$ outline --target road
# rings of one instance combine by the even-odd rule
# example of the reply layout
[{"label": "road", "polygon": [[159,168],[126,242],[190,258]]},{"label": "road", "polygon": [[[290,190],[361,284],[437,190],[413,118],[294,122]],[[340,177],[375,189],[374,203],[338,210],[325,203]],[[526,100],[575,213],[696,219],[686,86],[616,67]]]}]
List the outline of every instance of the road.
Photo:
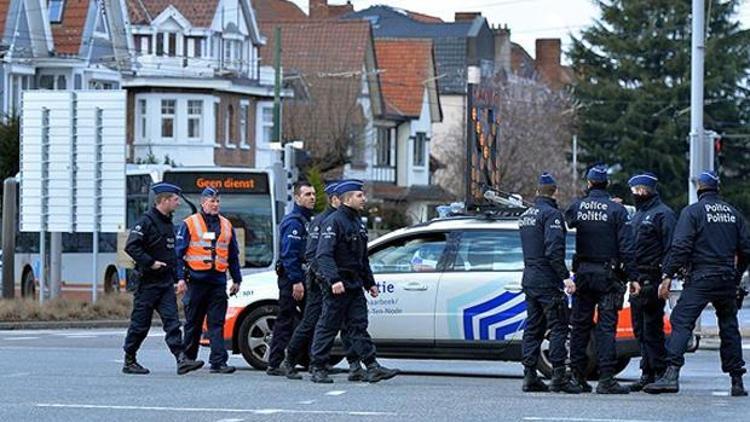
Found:
[{"label": "road", "polygon": [[[520,392],[521,369],[518,363],[451,361],[382,360],[384,364],[401,368],[406,374],[377,384],[349,383],[343,374],[335,376],[335,384],[323,385],[272,377],[251,369],[237,356],[229,360],[241,369],[233,375],[210,374],[206,369],[184,376],[176,376],[174,362],[168,353],[161,333],[155,330],[145,342],[138,359],[153,372],[146,376],[127,376],[120,373],[122,361],[121,347],[124,329],[97,330],[46,330],[0,331],[0,420],[68,421],[91,420],[183,421],[190,420],[235,422],[291,420],[320,421],[358,420],[389,421],[610,421],[674,421],[699,420],[746,421],[750,399],[728,397],[729,378],[720,373],[718,351],[702,350],[690,355],[682,376],[682,392],[677,395],[652,396],[641,393],[626,396],[568,395]],[[636,359],[622,375],[621,381],[632,381],[638,376]],[[750,342],[744,345],[746,361],[750,356]]]}]

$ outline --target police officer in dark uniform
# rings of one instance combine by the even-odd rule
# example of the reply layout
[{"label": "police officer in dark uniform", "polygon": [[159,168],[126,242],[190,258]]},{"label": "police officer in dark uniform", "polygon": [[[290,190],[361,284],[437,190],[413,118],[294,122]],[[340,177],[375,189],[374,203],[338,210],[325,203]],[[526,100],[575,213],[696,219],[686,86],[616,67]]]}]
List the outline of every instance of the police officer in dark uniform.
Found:
[{"label": "police officer in dark uniform", "polygon": [[181,375],[202,367],[205,363],[188,359],[184,352],[175,292],[177,258],[175,254],[175,237],[172,214],[180,204],[179,194],[181,190],[177,186],[163,182],[152,185],[151,189],[155,195],[155,206],[139,219],[131,230],[124,250],[135,262],[139,280],[135,291],[130,325],[127,332],[124,344],[125,359],[122,371],[128,374],[149,374],[149,370],[139,364],[136,359],[136,353],[149,332],[154,310],[158,312],[162,321],[167,345],[177,361],[177,373]]},{"label": "police officer in dark uniform", "polygon": [[[303,377],[296,371],[295,367],[298,360],[308,350],[314,334],[315,327],[321,314],[323,297],[319,279],[317,262],[315,258],[321,229],[330,215],[340,206],[340,200],[335,188],[339,182],[329,182],[325,188],[325,192],[328,197],[328,205],[325,210],[313,218],[309,226],[308,236],[305,253],[305,259],[308,265],[306,284],[305,306],[302,321],[298,324],[286,349],[286,357],[280,368],[287,373],[287,378],[299,380]],[[349,337],[345,328],[341,337],[344,348],[347,352],[347,359],[350,365],[348,380],[353,382],[364,380],[365,372],[357,356],[351,352]]]},{"label": "police officer in dark uniform", "polygon": [[[566,377],[565,363],[567,356],[566,342],[568,334],[567,302],[563,289],[571,295],[575,290],[575,284],[571,279],[565,262],[566,230],[563,216],[554,197],[557,191],[556,180],[548,173],[543,173],[539,178],[537,194],[533,207],[528,209],[519,219],[519,225],[524,257],[524,269],[522,282],[527,308],[527,316],[522,345],[524,372],[523,391],[528,392],[552,391],[576,394],[581,393],[581,387]],[[553,375],[549,388],[538,377],[536,371],[542,342],[548,329],[550,333],[550,358],[553,368]]]},{"label": "police officer in dark uniform", "polygon": [[333,381],[328,375],[326,367],[334,340],[345,323],[350,339],[352,352],[361,358],[366,367],[365,382],[375,382],[391,378],[399,371],[385,368],[377,363],[375,353],[375,347],[367,331],[368,318],[367,303],[363,289],[367,289],[372,297],[377,297],[379,292],[370,267],[367,249],[367,231],[360,219],[360,212],[364,210],[366,198],[362,181],[349,180],[339,184],[336,189],[343,203],[326,221],[320,235],[316,256],[319,273],[323,288],[323,310],[315,329],[311,353],[312,381],[318,383],[332,383]]},{"label": "police officer in dark uniform", "polygon": [[267,373],[273,376],[285,376],[287,372],[279,368],[285,356],[285,350],[294,330],[298,306],[303,306],[305,275],[305,249],[307,238],[307,226],[312,216],[316,200],[314,187],[309,182],[301,181],[294,184],[293,190],[295,203],[292,211],[283,218],[279,226],[280,244],[280,254],[277,269],[279,293],[279,309],[273,331]]},{"label": "police officer in dark uniform", "polygon": [[654,174],[646,172],[634,176],[628,181],[635,201],[636,211],[631,222],[633,233],[636,265],[638,273],[638,286],[633,287],[640,292],[630,296],[631,314],[633,329],[641,350],[641,378],[629,386],[631,391],[641,391],[643,387],[662,375],[666,367],[666,354],[663,318],[664,314],[665,300],[658,298],[658,288],[669,251],[676,221],[675,212],[662,202],[657,191],[657,178]]},{"label": "police officer in dark uniform", "polygon": [[[600,376],[596,391],[600,394],[626,394],[630,391],[615,381],[614,377],[617,360],[615,342],[618,312],[622,307],[627,280],[636,280],[637,275],[634,264],[632,237],[627,210],[620,204],[613,201],[606,190],[608,184],[607,167],[595,165],[587,174],[589,192],[585,198],[576,201],[565,211],[569,226],[576,229],[576,261],[574,265],[576,288],[572,313],[571,358],[574,379],[585,392],[591,392],[591,387],[585,380],[584,372],[587,365],[587,349],[592,328],[594,331],[598,365]],[[598,310],[598,320],[594,329],[594,312]]]},{"label": "police officer in dark uniform", "polygon": [[207,327],[207,336],[210,342],[211,350],[209,362],[211,373],[230,374],[236,371],[236,367],[227,364],[228,356],[223,334],[228,303],[227,290],[227,272],[231,273],[232,283],[229,289],[230,294],[236,294],[239,290],[242,278],[239,260],[239,247],[230,221],[219,213],[220,205],[219,191],[211,187],[206,187],[201,194],[201,211],[186,218],[179,227],[176,244],[178,288],[178,293],[186,293],[183,299],[186,319],[185,328],[185,354],[192,359],[197,358],[204,321]]},{"label": "police officer in dark uniform", "polygon": [[[742,215],[736,209],[719,198],[719,177],[712,171],[703,171],[698,178],[698,202],[683,209],[678,220],[667,266],[658,292],[663,299],[668,297],[672,276],[682,269],[687,275],[682,293],[670,317],[672,331],[667,347],[667,367],[664,375],[655,382],[644,387],[646,393],[675,393],[679,391],[679,372],[684,363],[684,358],[696,321],[710,301],[716,311],[721,341],[720,352],[723,372],[731,374],[731,396],[746,396],[742,378],[745,372],[741,338],[738,325],[736,296],[738,292],[737,273],[742,274],[750,257],[750,232]],[[735,263],[736,256],[742,264],[739,268]]]}]

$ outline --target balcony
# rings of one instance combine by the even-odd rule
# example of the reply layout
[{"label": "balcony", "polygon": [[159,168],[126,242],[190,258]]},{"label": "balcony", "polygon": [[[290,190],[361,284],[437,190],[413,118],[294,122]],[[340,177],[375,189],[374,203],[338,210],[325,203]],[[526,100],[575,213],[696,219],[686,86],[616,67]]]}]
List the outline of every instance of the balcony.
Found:
[{"label": "balcony", "polygon": [[374,182],[389,183],[396,184],[396,167],[388,165],[374,165],[372,169],[373,180]]}]

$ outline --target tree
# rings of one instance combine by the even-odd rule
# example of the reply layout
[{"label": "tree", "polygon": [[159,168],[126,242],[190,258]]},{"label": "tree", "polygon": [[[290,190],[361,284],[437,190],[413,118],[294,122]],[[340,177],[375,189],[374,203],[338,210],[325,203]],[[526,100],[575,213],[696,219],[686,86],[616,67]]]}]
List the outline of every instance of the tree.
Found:
[{"label": "tree", "polygon": [[3,192],[3,182],[6,178],[15,176],[19,171],[20,161],[19,163],[20,153],[20,120],[15,115],[7,118],[4,122],[0,123],[0,215],[3,213],[1,208]]},{"label": "tree", "polygon": [[316,200],[314,210],[316,214],[321,212],[325,209],[327,205],[327,201],[325,191],[325,182],[322,175],[320,171],[317,167],[312,167],[307,169],[306,174],[306,180],[315,188],[316,196]]},{"label": "tree", "polygon": [[[574,37],[568,53],[577,77],[574,93],[581,105],[579,116],[580,160],[587,166],[599,161],[621,166],[623,171],[613,176],[613,187],[616,194],[627,195],[626,182],[631,173],[643,170],[653,171],[661,179],[661,194],[671,206],[678,208],[686,204],[690,121],[691,4],[686,1],[660,0],[597,0],[602,17],[584,31],[578,39]],[[736,14],[739,0],[712,1],[706,19],[707,25],[704,117],[706,129],[729,135],[749,133],[748,120],[749,109],[747,80],[750,63],[750,32],[740,29]],[[729,142],[737,154],[723,162],[720,169],[728,199],[746,211],[750,211],[750,198],[746,193],[749,186],[745,175],[750,171],[746,138]]]}]

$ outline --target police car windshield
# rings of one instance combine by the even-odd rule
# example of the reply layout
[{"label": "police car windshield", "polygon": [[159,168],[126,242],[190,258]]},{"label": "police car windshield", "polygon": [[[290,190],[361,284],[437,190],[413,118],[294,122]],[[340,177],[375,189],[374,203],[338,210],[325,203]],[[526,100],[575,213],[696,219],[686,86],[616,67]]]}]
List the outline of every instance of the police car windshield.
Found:
[{"label": "police car windshield", "polygon": [[[220,213],[231,221],[235,230],[240,246],[244,238],[244,263],[241,263],[242,267],[249,268],[265,267],[270,266],[273,259],[273,232],[271,195],[257,195],[222,193],[220,205]],[[190,206],[183,201],[174,215],[173,221],[177,224],[191,214]],[[184,193],[183,195],[200,209],[200,195],[196,193]]]}]

